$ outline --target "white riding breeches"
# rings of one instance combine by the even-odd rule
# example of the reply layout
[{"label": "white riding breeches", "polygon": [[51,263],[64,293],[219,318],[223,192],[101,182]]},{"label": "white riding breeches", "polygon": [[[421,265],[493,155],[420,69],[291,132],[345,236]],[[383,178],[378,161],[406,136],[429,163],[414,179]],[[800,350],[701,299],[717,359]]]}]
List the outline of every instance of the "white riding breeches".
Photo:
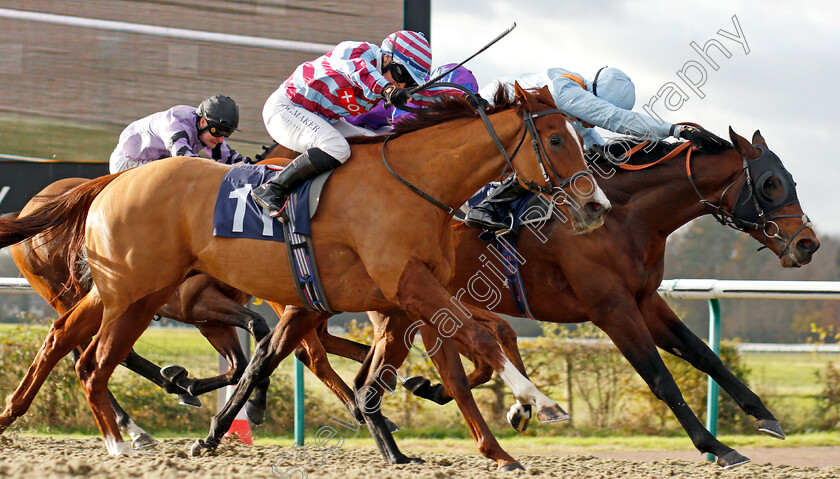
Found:
[{"label": "white riding breeches", "polygon": [[343,120],[333,124],[320,116],[292,102],[285,94],[285,90],[281,88],[274,92],[268,99],[263,110],[263,117],[266,128],[272,138],[279,144],[298,152],[305,152],[310,148],[318,148],[342,163],[348,159],[351,153],[349,144],[345,138],[351,136],[364,135],[368,136],[377,134],[369,130],[351,124]]}]

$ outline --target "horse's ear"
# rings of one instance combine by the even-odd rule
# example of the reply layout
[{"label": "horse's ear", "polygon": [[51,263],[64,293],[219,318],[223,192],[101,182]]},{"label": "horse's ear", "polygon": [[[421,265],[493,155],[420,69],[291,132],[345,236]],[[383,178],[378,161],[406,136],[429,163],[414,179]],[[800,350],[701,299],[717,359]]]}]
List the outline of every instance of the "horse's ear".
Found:
[{"label": "horse's ear", "polygon": [[769,149],[765,140],[761,134],[759,130],[756,130],[753,136],[752,140],[752,144],[758,144],[764,146],[764,147]]},{"label": "horse's ear", "polygon": [[729,128],[729,136],[736,151],[748,159],[757,159],[760,155],[760,151],[756,148],[745,138],[735,133],[731,126]]},{"label": "horse's ear", "polygon": [[514,87],[515,97],[518,103],[522,105],[529,106],[529,99],[531,96],[519,85],[518,81],[514,83]]}]

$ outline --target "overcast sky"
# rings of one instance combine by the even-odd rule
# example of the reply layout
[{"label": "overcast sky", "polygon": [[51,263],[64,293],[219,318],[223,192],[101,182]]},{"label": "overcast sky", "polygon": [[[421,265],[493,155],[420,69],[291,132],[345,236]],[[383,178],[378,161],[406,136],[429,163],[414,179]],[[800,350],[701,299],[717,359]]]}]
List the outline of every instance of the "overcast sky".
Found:
[{"label": "overcast sky", "polygon": [[[836,24],[840,17],[840,2],[738,1],[670,2],[645,0],[630,1],[460,0],[432,0],[432,46],[435,65],[462,61],[516,21],[518,27],[504,39],[468,63],[482,87],[498,76],[558,67],[577,72],[590,80],[599,67],[607,65],[625,70],[636,85],[636,111],[643,112],[642,108],[668,82],[676,83],[689,97],[675,112],[665,108],[661,100],[651,107],[667,122],[694,121],[726,138],[728,126],[749,139],[757,128],[796,179],[802,209],[810,216],[817,232],[840,236],[840,144],[830,143],[840,132],[840,31]],[[698,62],[707,74],[701,98],[677,74],[690,61]],[[712,47],[708,54],[720,67],[714,71],[690,45],[693,41],[701,47],[714,38],[732,55],[728,58]],[[739,35],[731,17],[736,16],[749,51],[740,43],[719,33]],[[702,73],[696,68],[688,68],[687,75],[696,82]]]}]

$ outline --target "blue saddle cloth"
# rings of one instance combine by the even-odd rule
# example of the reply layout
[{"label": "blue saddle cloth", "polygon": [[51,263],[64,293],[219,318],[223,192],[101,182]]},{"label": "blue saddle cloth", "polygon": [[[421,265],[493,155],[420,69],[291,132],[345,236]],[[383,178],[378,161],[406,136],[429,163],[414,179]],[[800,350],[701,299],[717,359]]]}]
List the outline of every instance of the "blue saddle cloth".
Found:
[{"label": "blue saddle cloth", "polygon": [[[268,240],[285,242],[282,225],[263,211],[250,196],[252,190],[263,183],[280,168],[275,166],[261,165],[238,165],[228,171],[221,183],[214,210],[213,224],[214,236]],[[291,195],[297,195],[297,200],[288,202],[287,207],[294,204],[295,210],[289,217],[293,218],[291,232],[311,237],[309,207],[309,191],[312,181],[308,180],[293,190]]]}]

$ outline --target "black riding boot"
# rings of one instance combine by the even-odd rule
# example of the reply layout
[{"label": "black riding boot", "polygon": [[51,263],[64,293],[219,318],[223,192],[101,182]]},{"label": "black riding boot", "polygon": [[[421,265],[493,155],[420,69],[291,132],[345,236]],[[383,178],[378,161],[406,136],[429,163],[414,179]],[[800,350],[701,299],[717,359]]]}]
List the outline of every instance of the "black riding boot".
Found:
[{"label": "black riding boot", "polygon": [[518,198],[528,190],[522,187],[513,175],[507,178],[482,201],[477,205],[469,210],[465,219],[465,223],[471,227],[497,231],[508,228],[511,226],[507,221],[497,219],[496,211],[497,207],[511,202]]},{"label": "black riding boot", "polygon": [[317,148],[311,148],[296,158],[287,166],[268,181],[251,192],[251,196],[257,204],[269,213],[273,217],[277,215],[282,208],[288,193],[298,184],[321,173],[339,167],[341,163],[330,155]]}]

